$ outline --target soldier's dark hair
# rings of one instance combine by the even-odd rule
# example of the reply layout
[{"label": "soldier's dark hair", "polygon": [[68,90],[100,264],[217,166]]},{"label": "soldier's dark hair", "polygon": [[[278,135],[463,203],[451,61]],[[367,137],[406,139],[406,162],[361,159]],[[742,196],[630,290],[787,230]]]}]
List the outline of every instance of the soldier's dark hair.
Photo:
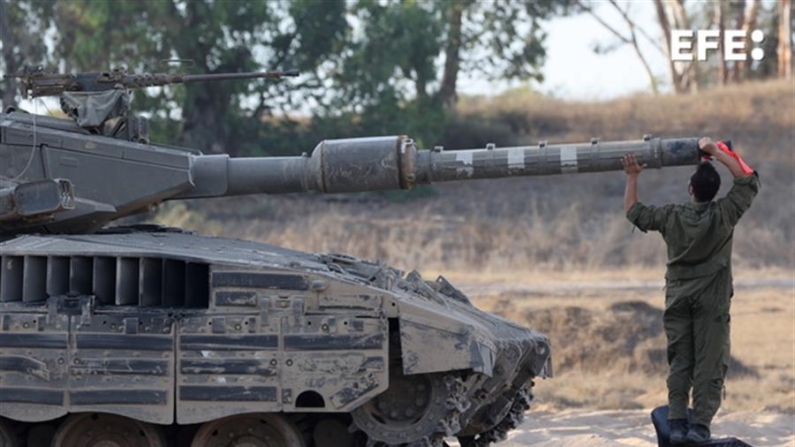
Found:
[{"label": "soldier's dark hair", "polygon": [[693,189],[693,193],[697,202],[709,202],[715,197],[720,187],[721,179],[719,174],[711,162],[706,161],[700,163],[697,167],[696,172],[690,177],[690,184]]}]

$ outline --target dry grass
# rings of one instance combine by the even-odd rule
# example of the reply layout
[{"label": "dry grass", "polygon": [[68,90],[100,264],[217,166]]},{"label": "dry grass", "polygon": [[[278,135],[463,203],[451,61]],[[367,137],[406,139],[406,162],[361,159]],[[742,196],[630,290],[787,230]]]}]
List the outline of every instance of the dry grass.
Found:
[{"label": "dry grass", "polygon": [[[492,272],[480,271],[476,273],[455,271],[449,272],[425,269],[426,276],[442,275],[453,282],[459,282],[471,285],[496,285],[515,284],[531,284],[539,286],[558,287],[562,284],[581,284],[585,282],[597,282],[602,283],[616,281],[624,283],[635,281],[644,283],[651,282],[662,284],[665,270],[662,266],[658,268],[646,268],[635,266],[627,266],[620,269],[598,269],[556,270],[552,271],[534,270],[527,271],[515,269]],[[795,281],[793,272],[785,268],[773,266],[760,269],[740,269],[733,272],[734,279],[741,281],[751,281],[760,279],[781,281],[790,280]]]},{"label": "dry grass", "polygon": [[[261,199],[265,204],[250,200],[215,202],[214,212],[225,206],[229,210],[217,217],[205,210],[193,211],[180,204],[167,204],[156,218],[159,223],[191,229],[203,234],[217,235],[264,242],[310,252],[337,252],[385,262],[405,270],[415,269],[464,276],[473,271],[497,277],[525,275],[529,272],[547,273],[577,271],[583,274],[628,267],[644,271],[657,267],[661,271],[665,261],[665,246],[659,235],[635,232],[619,211],[602,211],[583,210],[584,204],[573,203],[559,209],[515,211],[504,216],[486,212],[464,211],[461,216],[444,214],[437,209],[438,201],[433,199],[420,203],[404,203],[344,204],[323,202],[314,198],[304,201],[281,202],[278,198]],[[739,268],[786,270],[795,263],[795,252],[786,230],[763,215],[754,216],[755,208],[748,219],[738,227],[734,263]],[[237,215],[238,211],[266,205],[273,199],[277,217]]]},{"label": "dry grass", "polygon": [[[667,399],[665,384],[666,365],[664,356],[665,342],[661,321],[663,292],[654,288],[644,287],[629,290],[621,288],[591,288],[591,282],[570,281],[566,289],[525,293],[492,291],[475,300],[478,306],[540,330],[548,334],[552,340],[555,378],[536,383],[537,406],[543,409],[556,409],[583,407],[603,409],[631,409],[650,408],[664,403]],[[751,288],[738,289],[732,304],[732,361],[727,386],[727,397],[722,407],[726,411],[771,411],[795,414],[795,290],[791,288]],[[463,289],[479,290],[476,284]]]},{"label": "dry grass", "polygon": [[697,135],[710,134],[738,138],[742,146],[751,149],[762,158],[775,157],[791,162],[791,154],[780,152],[766,146],[771,128],[789,129],[792,138],[792,124],[795,120],[795,87],[788,81],[770,81],[715,88],[697,95],[660,95],[640,94],[604,102],[586,102],[564,101],[521,90],[509,91],[497,97],[482,97],[465,99],[459,107],[460,114],[481,116],[493,120],[510,120],[517,129],[526,131],[531,137],[549,139],[560,137],[585,140],[596,135],[605,139],[614,138],[640,137],[642,133],[661,135],[674,135],[698,130]]}]

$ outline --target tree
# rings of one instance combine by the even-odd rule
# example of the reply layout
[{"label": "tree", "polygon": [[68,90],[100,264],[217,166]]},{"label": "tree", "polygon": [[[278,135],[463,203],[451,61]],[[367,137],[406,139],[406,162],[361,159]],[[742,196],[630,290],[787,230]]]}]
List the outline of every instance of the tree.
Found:
[{"label": "tree", "polygon": [[[135,108],[151,115],[153,139],[214,152],[262,153],[263,132],[282,132],[294,138],[298,129],[324,130],[324,136],[341,136],[356,133],[406,132],[430,136],[457,99],[458,80],[462,73],[489,79],[542,80],[540,68],[544,58],[544,34],[539,21],[563,11],[576,0],[537,0],[533,2],[457,0],[424,1],[348,0],[295,0],[288,2],[205,0],[119,0],[111,2],[104,0],[16,0],[12,7],[31,16],[23,26],[12,25],[10,29],[36,29],[29,35],[22,35],[9,45],[17,53],[25,42],[42,42],[45,34],[52,36],[44,58],[50,69],[70,72],[104,70],[122,65],[133,71],[177,71],[195,73],[296,68],[302,71],[300,79],[287,82],[206,83],[136,92]],[[302,123],[270,118],[277,110],[312,111],[313,119]],[[172,68],[158,61],[175,59],[191,61]]]},{"label": "tree", "polygon": [[[363,24],[361,32],[354,34],[348,44],[349,52],[342,59],[343,72],[339,80],[350,79],[355,80],[346,89],[345,99],[358,98],[365,104],[375,93],[393,95],[403,99],[410,97],[431,99],[446,106],[456,103],[457,81],[462,72],[482,75],[489,79],[542,80],[543,76],[539,69],[545,54],[543,44],[544,34],[539,25],[539,21],[561,11],[572,2],[564,0],[547,0],[531,2],[514,2],[510,1],[480,2],[472,0],[429,2],[404,1],[400,2],[381,2],[370,0],[360,0],[352,11],[358,22]],[[401,87],[406,84],[415,86],[412,93]],[[440,59],[445,60],[440,68],[436,65]]]},{"label": "tree", "polygon": [[[337,45],[347,29],[344,0],[275,2],[161,0],[135,1],[76,0],[65,2],[18,0],[19,9],[33,10],[45,29],[53,29],[55,38],[48,59],[49,65],[69,72],[102,70],[121,65],[136,71],[187,71],[205,73],[249,71],[288,68],[304,69],[310,72],[294,87],[300,91],[317,87],[318,81],[313,72],[325,58],[338,50]],[[230,140],[235,128],[246,120],[257,120],[272,109],[270,104],[287,103],[286,85],[261,80],[256,82],[228,82],[204,83],[137,94],[136,108],[146,110],[155,118],[154,127],[159,139],[213,152],[226,151],[237,154],[243,142]],[[176,68],[163,65],[160,60],[178,59],[191,61]],[[258,102],[247,108],[242,104],[245,98],[257,98]],[[173,121],[175,110],[179,115],[181,128]],[[10,47],[18,47],[25,39],[17,39]],[[41,42],[41,38],[28,38],[32,42]]]},{"label": "tree", "polygon": [[[541,68],[545,55],[544,35],[540,20],[564,12],[575,0],[541,0],[530,2],[505,1],[483,2],[472,0],[425,2],[414,1],[384,2],[373,0],[360,0],[354,4],[351,14],[360,25],[346,42],[346,51],[339,60],[340,71],[335,77],[335,84],[341,89],[332,104],[334,114],[347,116],[355,114],[361,117],[360,126],[364,131],[407,132],[433,139],[433,128],[438,128],[448,109],[456,102],[459,79],[462,73],[494,80],[543,80]],[[413,111],[418,117],[415,121],[409,116]]]},{"label": "tree", "polygon": [[[791,0],[784,0],[778,3],[778,14],[775,13],[775,6],[766,9],[761,0],[720,0],[704,3],[692,3],[689,11],[684,0],[654,0],[655,9],[661,29],[664,35],[666,52],[670,55],[671,49],[671,29],[692,29],[691,24],[697,28],[713,27],[720,35],[717,51],[708,53],[710,58],[707,64],[702,61],[687,62],[669,61],[669,75],[675,92],[679,93],[692,92],[703,86],[714,84],[740,83],[746,80],[768,78],[784,65],[780,62],[775,64],[775,59],[791,54],[791,46],[789,52],[781,47],[782,23],[781,16],[787,12],[784,6],[791,5]],[[723,33],[728,30],[742,30],[746,36],[743,43],[745,53],[749,55],[756,44],[752,42],[750,37],[753,31],[758,29],[766,30],[765,39],[762,45],[766,55],[771,56],[762,61],[754,61],[749,58],[737,61],[729,61],[724,58]]]},{"label": "tree", "polygon": [[[744,61],[726,61],[723,36],[727,29],[741,29],[747,32],[757,21],[759,3],[755,0],[750,5],[744,0],[731,2],[724,0],[712,2],[711,8],[707,7],[705,13],[712,16],[711,22],[719,32],[718,47],[716,52],[717,56],[716,74],[717,84],[722,85],[739,82],[746,77],[751,66]],[[743,43],[749,49],[750,39],[746,38]]]},{"label": "tree", "polygon": [[[751,48],[750,39],[750,33],[757,28],[757,22],[761,5],[761,0],[750,0],[750,2],[742,0],[739,4],[745,7],[737,15],[737,24],[738,28],[745,32],[745,36],[744,42],[745,48]],[[734,82],[741,82],[747,78],[750,70],[750,65],[747,60],[735,62],[733,69],[733,78]]]},{"label": "tree", "polygon": [[695,92],[698,87],[698,64],[691,62],[673,61],[671,57],[672,51],[671,31],[674,29],[691,29],[690,22],[685,7],[684,0],[654,0],[655,10],[664,38],[666,52],[668,56],[669,64],[669,73],[671,85],[676,93]]},{"label": "tree", "polygon": [[[728,29],[739,29],[745,33],[744,45],[746,54],[750,54],[753,48],[760,47],[764,50],[765,58],[760,61],[755,61],[749,57],[745,60],[735,61],[727,61],[723,59],[723,41],[719,42],[721,46],[718,53],[720,58],[717,77],[719,84],[738,83],[748,80],[766,79],[777,76],[776,72],[782,68],[781,57],[786,57],[787,51],[782,45],[782,25],[788,23],[788,19],[782,16],[782,6],[791,4],[791,0],[776,3],[767,9],[760,0],[724,1],[714,3],[714,12],[713,21],[721,32]],[[750,37],[755,30],[762,30],[765,39],[761,42],[752,42]],[[790,41],[785,36],[784,44]]]},{"label": "tree", "polygon": [[792,56],[793,52],[792,43],[793,28],[792,5],[792,0],[778,0],[777,4],[778,10],[778,46],[777,50],[778,62],[778,77],[784,79],[791,80],[793,77],[793,65]]},{"label": "tree", "polygon": [[[41,3],[26,4],[19,2],[7,2],[7,0],[0,0],[0,40],[2,44],[2,59],[0,59],[0,71],[7,74],[17,73],[26,65],[36,66],[43,63],[48,49],[38,37],[43,34],[43,22],[40,18],[45,15],[46,8]],[[10,77],[0,82],[0,98],[2,102],[2,109],[16,105],[17,84],[14,78]]]},{"label": "tree", "polygon": [[[721,36],[725,34],[725,29],[726,3],[722,1],[717,1],[713,3],[713,21]],[[728,76],[727,63],[725,59],[723,39],[720,39],[718,43],[718,78],[720,85],[726,85],[729,80]]]},{"label": "tree", "polygon": [[[14,53],[16,46],[16,40],[11,31],[10,27],[9,12],[7,8],[5,0],[0,0],[0,39],[3,44],[2,53],[3,67],[7,73],[13,73],[17,71],[17,59]],[[3,108],[10,106],[15,105],[15,97],[16,83],[14,78],[8,78],[5,87],[2,91],[2,98]]]},{"label": "tree", "polygon": [[658,81],[651,68],[639,45],[639,34],[652,44],[654,48],[662,52],[662,48],[644,31],[643,27],[638,27],[635,21],[630,15],[629,11],[630,3],[627,3],[623,8],[614,0],[608,0],[608,2],[620,15],[628,30],[624,33],[620,32],[616,26],[609,23],[598,14],[594,8],[592,0],[587,1],[581,0],[578,3],[581,9],[589,14],[606,29],[618,39],[618,44],[613,44],[606,47],[598,46],[594,49],[598,53],[606,53],[614,50],[620,45],[631,45],[644,68],[649,79],[650,87],[652,91],[655,95],[659,93]]}]

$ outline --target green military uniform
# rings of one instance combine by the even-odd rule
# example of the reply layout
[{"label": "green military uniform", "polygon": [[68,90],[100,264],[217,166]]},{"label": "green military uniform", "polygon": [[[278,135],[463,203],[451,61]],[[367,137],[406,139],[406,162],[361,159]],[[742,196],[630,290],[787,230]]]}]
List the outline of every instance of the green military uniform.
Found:
[{"label": "green military uniform", "polygon": [[692,385],[694,416],[692,422],[708,427],[719,407],[729,358],[730,302],[733,294],[731,264],[733,229],[742,215],[750,206],[759,189],[758,175],[735,178],[732,188],[726,197],[706,203],[692,203],[656,207],[635,203],[627,213],[627,218],[642,231],[660,231],[667,245],[666,299],[664,315],[664,326],[668,341],[667,351],[669,370],[667,382],[669,394],[669,419],[686,419],[689,393]]}]

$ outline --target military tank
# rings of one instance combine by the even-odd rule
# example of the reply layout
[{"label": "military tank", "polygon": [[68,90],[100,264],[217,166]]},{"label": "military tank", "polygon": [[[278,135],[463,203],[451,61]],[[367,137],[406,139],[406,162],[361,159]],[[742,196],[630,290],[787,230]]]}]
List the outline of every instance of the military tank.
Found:
[{"label": "military tank", "polygon": [[278,78],[290,73],[255,73],[212,75],[131,74],[121,70],[67,76],[34,70],[18,75],[24,95],[59,95],[66,119],[7,109],[0,119],[0,447],[39,446],[66,447],[442,447],[455,437],[462,447],[484,447],[504,438],[528,410],[534,379],[552,376],[550,343],[547,336],[482,311],[443,277],[431,280],[378,263],[338,254],[309,254],[260,243],[203,236],[176,229],[153,226],[111,227],[107,224],[165,201],[253,194],[336,193],[401,189],[434,182],[619,170],[622,155],[635,152],[641,162],[655,168],[698,163],[696,138],[584,143],[462,150],[420,150],[406,135],[322,141],[310,154],[294,157],[236,158],[150,143],[146,120],[128,113],[131,89],[172,83],[255,77]]}]

